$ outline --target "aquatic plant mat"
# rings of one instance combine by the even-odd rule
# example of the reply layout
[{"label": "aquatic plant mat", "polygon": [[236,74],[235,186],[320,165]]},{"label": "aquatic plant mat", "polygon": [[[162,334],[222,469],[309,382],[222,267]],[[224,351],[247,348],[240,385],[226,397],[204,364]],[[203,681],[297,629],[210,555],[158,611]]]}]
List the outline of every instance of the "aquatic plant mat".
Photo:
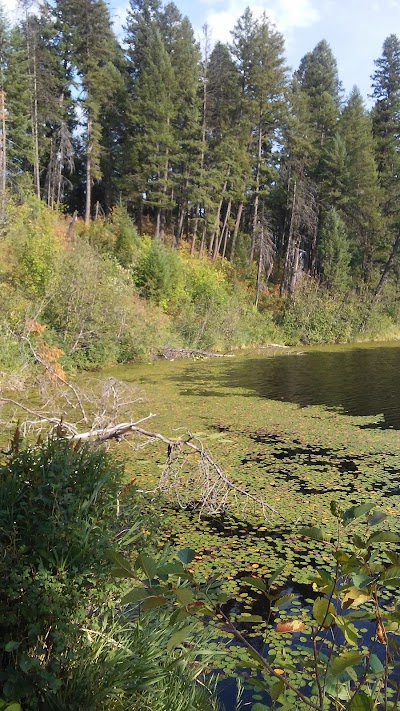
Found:
[{"label": "aquatic plant mat", "polygon": [[[194,548],[197,554],[192,566],[197,577],[215,575],[224,582],[223,589],[235,599],[225,608],[262,652],[264,648],[264,634],[268,626],[268,650],[276,650],[276,665],[279,669],[280,654],[291,654],[296,665],[308,654],[307,641],[310,632],[309,609],[316,596],[310,583],[316,568],[332,571],[333,558],[325,543],[305,539],[297,533],[301,525],[321,526],[334,536],[336,523],[330,512],[330,501],[335,500],[345,509],[357,504],[372,502],[388,515],[384,527],[400,533],[399,505],[400,499],[400,436],[398,431],[378,428],[380,417],[353,417],[318,406],[303,407],[259,397],[249,389],[230,387],[226,367],[214,361],[190,363],[180,361],[112,370],[114,377],[137,383],[146,391],[147,401],[139,405],[138,417],[150,411],[157,413],[157,429],[172,437],[177,435],[177,428],[188,428],[200,438],[235,483],[261,496],[284,515],[285,521],[263,520],[260,511],[249,506],[245,512],[232,501],[224,515],[200,519],[189,503],[187,510],[168,506],[160,498],[150,502],[149,506],[161,507],[163,526],[156,544],[161,548],[169,543],[173,549]],[[135,477],[140,487],[149,490],[157,483],[165,458],[165,448],[156,444],[149,444],[130,457],[129,476]],[[243,579],[253,575],[265,580],[279,567],[283,568],[274,585],[288,600],[278,610],[272,613],[260,592]],[[303,621],[305,629],[291,636],[276,633],[276,623],[289,618]],[[237,655],[227,654],[222,670],[229,676],[240,669],[241,648],[236,646]],[[375,633],[361,620],[358,624],[366,643]],[[262,620],[246,623],[246,615],[257,615]],[[229,640],[230,633],[221,631],[221,636]],[[244,679],[247,674],[242,668],[240,675]],[[395,551],[393,543],[386,547]]]}]

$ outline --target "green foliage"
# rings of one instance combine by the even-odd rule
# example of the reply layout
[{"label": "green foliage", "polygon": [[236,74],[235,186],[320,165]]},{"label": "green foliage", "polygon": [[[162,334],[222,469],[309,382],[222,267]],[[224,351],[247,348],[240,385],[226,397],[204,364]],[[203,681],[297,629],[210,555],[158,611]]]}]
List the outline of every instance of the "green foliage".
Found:
[{"label": "green foliage", "polygon": [[26,356],[24,349],[16,336],[5,326],[0,326],[0,375],[6,373],[10,373],[12,374],[22,370],[26,362]]},{"label": "green foliage", "polygon": [[[144,612],[157,605],[169,608],[173,620],[185,620],[186,626],[172,636],[168,647],[170,651],[184,642],[200,616],[212,621],[218,631],[221,624],[228,628],[236,642],[244,646],[241,663],[252,670],[255,688],[269,694],[273,708],[288,708],[288,702],[303,709],[310,705],[320,711],[331,708],[372,709],[381,704],[387,710],[396,708],[397,686],[396,673],[400,648],[396,640],[400,633],[400,604],[383,608],[379,600],[384,599],[386,587],[399,588],[399,557],[395,552],[383,550],[387,561],[377,560],[378,545],[389,542],[399,543],[400,536],[391,531],[379,530],[371,534],[369,529],[385,521],[385,514],[376,510],[373,504],[360,504],[344,510],[333,500],[331,510],[337,524],[337,535],[332,541],[322,529],[306,527],[298,529],[298,536],[324,542],[330,551],[334,565],[334,573],[330,575],[325,568],[315,568],[312,581],[315,597],[311,611],[297,610],[300,620],[289,616],[276,625],[277,632],[293,635],[297,632],[303,633],[302,663],[300,667],[295,664],[296,651],[288,655],[283,642],[278,653],[268,645],[270,632],[266,626],[263,651],[240,632],[237,625],[231,623],[225,605],[229,598],[222,593],[215,578],[199,582],[183,564],[191,564],[196,552],[189,549],[177,553],[181,562],[169,567],[160,565],[155,559],[139,555],[133,569],[121,574],[137,583],[125,598],[126,602],[133,600],[142,603]],[[255,589],[266,601],[266,609],[273,610],[287,605],[296,595],[281,596],[274,584],[283,571],[281,567],[265,581],[255,577],[247,577],[241,582]],[[365,538],[353,533],[351,528],[355,521],[368,515]],[[251,625],[263,622],[263,616],[241,615],[239,620]],[[374,627],[367,640],[360,635],[359,622]],[[385,654],[379,654],[379,644],[386,648]]]},{"label": "green foliage", "polygon": [[194,348],[205,348],[216,347],[228,349],[233,347],[265,342],[271,339],[276,331],[272,321],[272,317],[267,314],[260,315],[253,306],[246,292],[241,285],[232,283],[232,274],[218,266],[214,266],[205,260],[192,260],[184,263],[185,275],[185,296],[180,300],[174,319],[174,325],[183,341]]},{"label": "green foliage", "polygon": [[151,310],[137,297],[130,278],[112,259],[106,256],[99,256],[94,249],[84,241],[80,241],[64,255],[60,265],[58,281],[55,286],[57,298],[50,301],[45,311],[46,320],[58,335],[63,348],[80,367],[102,366],[106,363],[133,359],[147,355],[163,344],[168,328],[162,313],[155,310]]},{"label": "green foliage", "polygon": [[343,292],[350,286],[350,256],[349,241],[345,225],[338,212],[333,207],[325,217],[320,240],[320,250],[324,280],[327,286],[336,291]]},{"label": "green foliage", "polygon": [[0,487],[1,599],[0,687],[4,701],[0,700],[0,708],[17,711],[19,701],[25,710],[44,708],[56,711],[134,708],[143,711],[150,708],[155,711],[188,710],[204,711],[216,707],[208,691],[193,682],[200,669],[194,663],[196,652],[190,649],[167,653],[171,636],[180,634],[180,627],[170,626],[165,614],[153,612],[144,623],[132,609],[122,615],[118,607],[117,585],[112,576],[112,567],[120,558],[119,553],[109,553],[117,533],[120,547],[142,543],[143,516],[136,502],[133,489],[121,508],[120,519],[116,517],[117,498],[123,475],[123,468],[101,450],[75,447],[65,440],[53,439],[43,445],[20,451],[15,449],[9,461],[1,467]]},{"label": "green foliage", "polygon": [[12,268],[12,280],[28,298],[42,298],[50,291],[57,274],[61,244],[56,235],[56,217],[45,206],[32,196],[28,196],[23,205],[11,206],[9,210],[10,223],[7,232],[7,240],[12,250],[14,261]]},{"label": "green foliage", "polygon": [[134,279],[141,295],[150,300],[162,306],[166,309],[170,306],[171,302],[175,301],[182,290],[183,284],[182,265],[177,253],[157,241],[146,240],[143,244],[142,251],[134,270]]},{"label": "green foliage", "polygon": [[91,608],[104,603],[108,593],[105,586],[107,570],[104,566],[104,553],[109,544],[117,492],[122,473],[121,468],[105,459],[103,454],[83,448],[80,452],[73,451],[69,443],[52,440],[43,447],[14,453],[8,463],[2,467],[0,489],[2,550],[1,571],[2,583],[1,626],[3,631],[1,649],[1,684],[5,698],[23,700],[26,708],[36,708],[42,695],[51,697],[61,689],[63,675],[68,676],[69,656],[81,636],[80,629]]},{"label": "green foliage", "polygon": [[287,303],[282,313],[278,318],[278,322],[282,329],[288,342],[293,344],[298,343],[311,344],[348,342],[355,338],[359,332],[366,306],[362,301],[352,294],[344,296],[341,292],[332,292],[322,288],[315,282],[303,282],[294,295]]},{"label": "green foliage", "polygon": [[126,268],[131,267],[138,251],[139,241],[139,237],[136,229],[126,210],[122,205],[119,205],[112,210],[111,217],[111,223],[114,231],[116,231],[116,238],[114,250],[116,258],[121,265]]}]

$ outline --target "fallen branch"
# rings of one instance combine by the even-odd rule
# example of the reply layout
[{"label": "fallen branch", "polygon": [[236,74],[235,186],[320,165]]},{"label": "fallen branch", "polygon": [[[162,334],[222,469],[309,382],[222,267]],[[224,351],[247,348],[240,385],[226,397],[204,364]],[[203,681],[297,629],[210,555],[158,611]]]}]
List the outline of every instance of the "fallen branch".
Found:
[{"label": "fallen branch", "polygon": [[66,388],[70,389],[75,397],[80,410],[82,415],[83,421],[88,424],[88,419],[82,402],[82,398],[76,387],[70,383],[65,379],[49,364],[41,358],[39,354],[35,350],[29,338],[22,336],[21,340],[27,343],[31,351],[33,356],[38,363],[54,378],[63,384]]},{"label": "fallen branch", "polygon": [[[250,502],[262,511],[264,518],[269,514],[285,519],[277,510],[262,499],[247,491],[234,483],[204,447],[195,443],[190,433],[174,440],[166,437],[160,433],[146,430],[139,425],[155,416],[153,412],[137,421],[125,422],[103,428],[93,428],[81,433],[74,424],[32,409],[13,399],[0,397],[0,402],[14,407],[36,418],[34,422],[22,423],[21,427],[26,432],[25,424],[33,426],[43,423],[52,425],[50,432],[56,431],[72,442],[91,441],[97,446],[112,440],[119,441],[130,435],[136,435],[149,441],[159,441],[167,445],[167,457],[159,483],[151,493],[161,492],[178,502],[183,509],[191,505],[199,511],[199,515],[216,515],[222,513],[226,508],[229,496],[240,497],[246,503]],[[195,454],[198,458],[197,468],[187,471],[188,455]],[[12,447],[8,453],[12,453]]]},{"label": "fallen branch", "polygon": [[[219,514],[225,509],[229,494],[238,495],[251,502],[261,509],[265,518],[267,517],[267,511],[285,520],[284,516],[273,507],[254,495],[238,486],[228,478],[221,466],[217,463],[203,446],[197,446],[192,440],[192,436],[189,432],[186,439],[180,438],[173,440],[167,438],[160,433],[147,431],[133,423],[129,427],[129,433],[140,435],[148,439],[161,441],[168,446],[168,457],[159,483],[155,490],[165,493],[173,492],[177,495],[176,484],[180,488],[186,486],[192,500],[196,490],[201,488],[201,499],[197,507],[200,514]],[[179,466],[178,477],[176,477],[176,455],[184,453],[185,449],[197,454],[199,458],[199,466],[195,477],[191,476],[190,480],[196,485],[195,489],[190,488],[181,473],[186,460]]]},{"label": "fallen branch", "polygon": [[[55,380],[56,391],[53,401],[47,401],[43,407],[36,409],[13,398],[0,396],[0,403],[13,409],[5,422],[9,423],[22,412],[26,415],[18,427],[22,435],[43,433],[46,427],[49,435],[55,433],[72,442],[91,442],[98,445],[113,441],[120,441],[133,435],[147,441],[159,441],[167,446],[167,458],[159,481],[152,493],[161,492],[184,508],[190,507],[199,511],[199,515],[218,515],[225,511],[230,496],[244,501],[243,510],[248,503],[262,510],[263,517],[275,516],[285,519],[277,510],[256,495],[236,485],[213,458],[200,441],[188,432],[176,439],[170,439],[160,433],[145,430],[140,424],[156,416],[152,413],[136,421],[129,419],[131,406],[139,399],[132,398],[132,389],[111,377],[89,396],[70,383],[40,356],[27,338],[23,338],[28,344],[35,359]],[[78,422],[71,421],[71,412],[79,410]],[[88,416],[89,408],[94,413],[90,423]],[[195,456],[197,465],[193,467],[193,455]],[[49,409],[49,402],[53,402],[53,410]]]}]

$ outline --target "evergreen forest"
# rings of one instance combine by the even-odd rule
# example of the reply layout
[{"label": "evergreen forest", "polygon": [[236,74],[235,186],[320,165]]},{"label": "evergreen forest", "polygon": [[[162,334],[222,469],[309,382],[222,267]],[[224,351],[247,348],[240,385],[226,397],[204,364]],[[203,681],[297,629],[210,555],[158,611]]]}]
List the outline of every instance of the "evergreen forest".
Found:
[{"label": "evergreen forest", "polygon": [[[381,57],[376,58],[368,106],[356,86],[345,95],[332,50],[324,39],[307,53],[293,72],[286,64],[284,38],[265,14],[256,18],[249,8],[237,19],[230,44],[214,43],[206,24],[199,42],[188,19],[173,2],[163,5],[157,0],[131,0],[123,35],[114,34],[112,16],[104,0],[53,0],[33,9],[25,3],[17,23],[10,25],[3,10],[0,22],[1,97],[0,208],[4,233],[11,229],[10,200],[15,208],[35,196],[39,204],[34,215],[45,207],[59,217],[59,235],[67,232],[66,214],[80,218],[80,232],[99,254],[116,258],[123,270],[136,270],[136,289],[144,298],[155,297],[165,313],[186,269],[189,256],[202,259],[210,281],[227,280],[230,289],[242,289],[249,312],[252,305],[268,314],[286,342],[347,341],[363,335],[393,335],[397,322],[399,228],[398,175],[400,167],[400,40],[393,34],[384,41]],[[187,345],[245,345],[249,338],[192,338],[192,319],[177,331]],[[107,224],[118,211],[132,228],[107,234]],[[138,247],[142,235],[153,237],[153,248]],[[197,309],[191,293],[180,312]],[[55,314],[46,320],[61,333]],[[327,328],[314,321],[319,312]],[[249,339],[259,341],[259,331]]]}]

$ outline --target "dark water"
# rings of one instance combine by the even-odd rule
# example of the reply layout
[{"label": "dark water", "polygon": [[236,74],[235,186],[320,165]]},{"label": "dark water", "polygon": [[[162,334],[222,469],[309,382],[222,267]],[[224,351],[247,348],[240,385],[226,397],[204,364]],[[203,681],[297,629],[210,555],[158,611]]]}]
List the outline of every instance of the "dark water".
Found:
[{"label": "dark water", "polygon": [[[253,356],[225,361],[209,371],[207,388],[202,387],[197,393],[205,396],[209,392],[215,393],[219,387],[244,388],[261,397],[295,403],[301,406],[320,405],[339,410],[354,416],[381,416],[380,422],[366,426],[400,429],[400,344],[380,345],[327,349],[310,349],[299,355],[293,355],[284,350],[281,355],[269,358]],[[194,386],[198,375],[194,367],[186,376]]]}]

